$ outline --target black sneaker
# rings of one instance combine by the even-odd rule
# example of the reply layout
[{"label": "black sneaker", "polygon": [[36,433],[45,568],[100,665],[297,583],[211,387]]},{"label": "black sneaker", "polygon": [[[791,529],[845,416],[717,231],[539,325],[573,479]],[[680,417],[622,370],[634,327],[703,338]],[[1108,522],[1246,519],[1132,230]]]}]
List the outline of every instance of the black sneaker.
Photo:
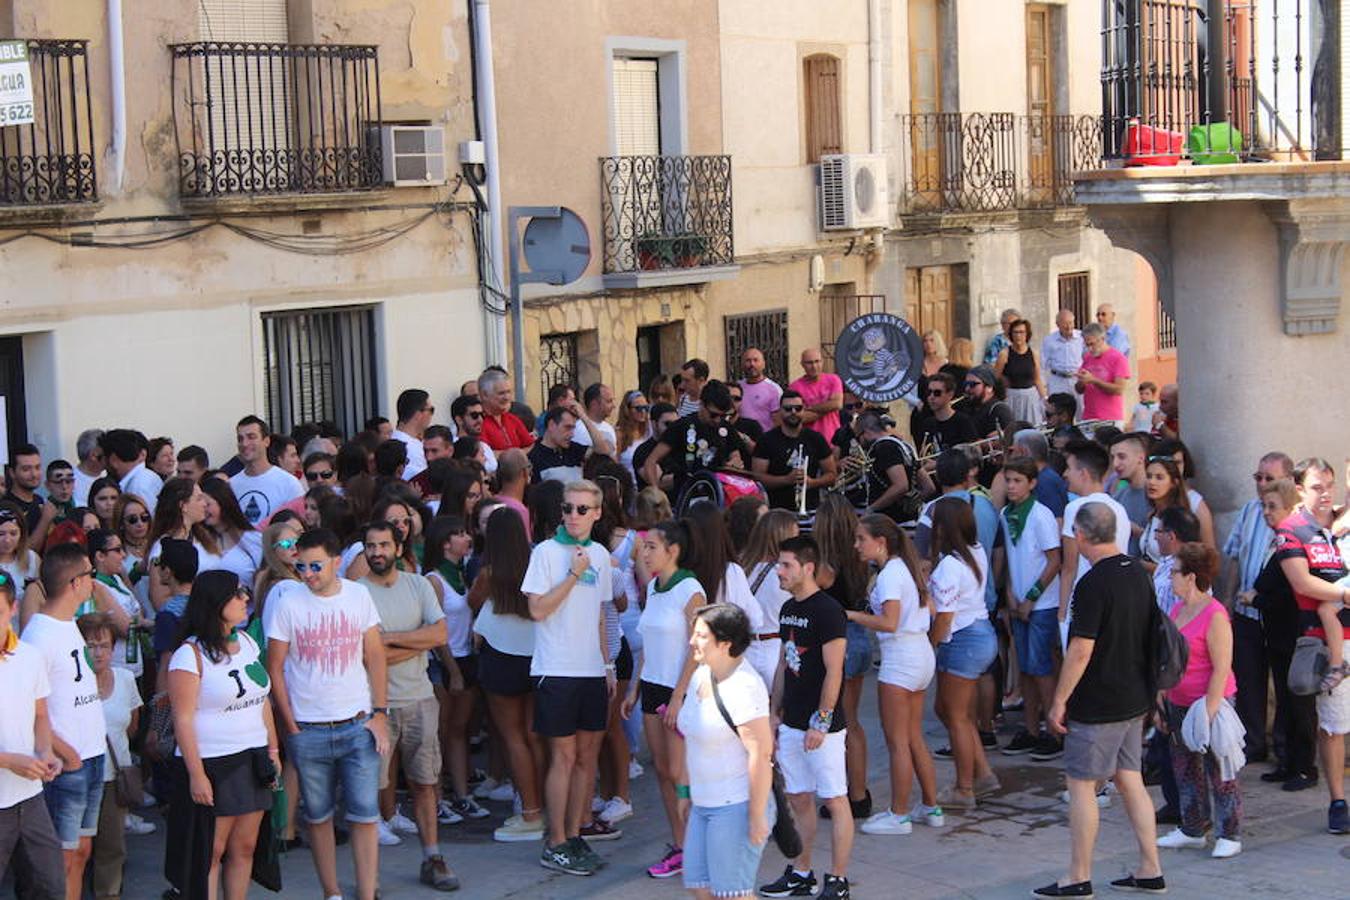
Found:
[{"label": "black sneaker", "polygon": [[1269,783],[1282,783],[1290,779],[1294,773],[1290,770],[1282,766],[1276,768],[1260,775],[1260,780]]},{"label": "black sneaker", "polygon": [[1172,824],[1179,825],[1181,821],[1179,811],[1172,804],[1167,804],[1162,807],[1158,808],[1155,813],[1155,820],[1156,824]]},{"label": "black sneaker", "polygon": [[1014,736],[1001,750],[1002,754],[1010,756],[1024,755],[1034,749],[1038,740],[1025,729],[1021,729]]},{"label": "black sneaker", "polygon": [[1128,875],[1123,878],[1111,881],[1110,884],[1113,889],[1124,891],[1155,894],[1162,894],[1167,892],[1164,877],[1160,875],[1152,878],[1139,878],[1133,875]]},{"label": "black sneaker", "polygon": [[773,882],[760,886],[758,892],[760,896],[774,898],[812,896],[815,892],[817,882],[813,872],[804,877],[798,875],[789,864],[780,878]]},{"label": "black sneaker", "polygon": [[980,731],[979,734],[983,748],[987,750],[994,749],[998,747],[996,735],[994,731]]},{"label": "black sneaker", "polygon": [[950,744],[939,748],[933,752],[933,756],[938,758],[951,760],[954,755]]},{"label": "black sneaker", "polygon": [[1295,774],[1283,783],[1282,790],[1289,792],[1295,792],[1304,790],[1316,786],[1318,782],[1319,778],[1316,772],[1311,773],[1303,773]]},{"label": "black sneaker", "polygon": [[1063,755],[1064,749],[1062,740],[1048,734],[1042,734],[1036,740],[1035,748],[1030,752],[1030,758],[1034,761],[1048,761],[1056,759]]},{"label": "black sneaker", "polygon": [[825,874],[822,890],[819,896],[822,900],[849,900],[851,895],[848,879],[845,877]]},{"label": "black sneaker", "polygon": [[1064,885],[1053,883],[1031,891],[1031,897],[1060,897],[1093,898],[1094,896],[1091,880]]},{"label": "black sneaker", "polygon": [[1337,800],[1330,803],[1328,814],[1328,833],[1335,834],[1350,834],[1350,807],[1345,800]]},{"label": "black sneaker", "polygon": [[545,840],[540,859],[540,865],[547,869],[578,876],[588,876],[594,874],[595,868],[573,854],[569,841],[551,847]]}]

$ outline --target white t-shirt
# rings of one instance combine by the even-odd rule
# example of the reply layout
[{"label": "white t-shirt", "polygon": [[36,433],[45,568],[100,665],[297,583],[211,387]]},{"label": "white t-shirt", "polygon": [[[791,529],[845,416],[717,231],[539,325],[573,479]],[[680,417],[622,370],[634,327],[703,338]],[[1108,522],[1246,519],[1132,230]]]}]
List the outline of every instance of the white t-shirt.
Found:
[{"label": "white t-shirt", "polygon": [[749,621],[752,635],[767,633],[771,630],[766,620],[760,605],[755,596],[751,591],[749,582],[744,571],[738,563],[728,563],[718,594],[717,602],[730,603],[742,609],[746,614]]},{"label": "white t-shirt", "polygon": [[[203,759],[222,757],[267,745],[268,737],[264,716],[264,706],[270,693],[270,682],[258,647],[247,633],[238,632],[238,652],[215,663],[204,651],[200,652],[200,687],[193,721],[200,755]],[[189,638],[171,657],[168,670],[198,673],[198,651],[194,650],[195,638]],[[297,655],[293,646],[288,663]],[[182,757],[181,747],[174,752]]]},{"label": "white t-shirt", "polygon": [[[17,558],[9,562],[0,562],[0,569],[9,575],[14,584],[16,598],[22,599],[26,581],[39,578],[40,560],[38,556],[33,550],[29,549],[22,561]],[[18,620],[17,615],[13,623],[17,631]]]},{"label": "white t-shirt", "polygon": [[[14,753],[29,756],[35,756],[35,709],[37,700],[50,697],[47,665],[41,650],[27,643],[25,638],[10,655],[0,660],[0,681],[4,682],[0,694],[0,753]],[[5,768],[0,768],[0,809],[8,809],[43,792],[42,780],[24,778]]]},{"label": "white t-shirt", "polygon": [[[107,737],[115,755],[117,767],[127,768],[133,765],[129,743],[128,731],[133,711],[144,705],[136,685],[135,678],[127,669],[112,668],[114,683],[111,694],[101,702]],[[113,782],[116,774],[111,760],[105,760],[104,782]]]},{"label": "white t-shirt", "polygon": [[422,440],[396,428],[392,433],[391,438],[406,444],[407,462],[404,469],[403,480],[410,480],[428,468]]},{"label": "white t-shirt", "polygon": [[[600,642],[601,603],[612,599],[612,567],[608,550],[593,540],[586,548],[591,564],[578,582],[574,583],[567,597],[547,618],[536,622],[535,635],[536,647],[531,666],[531,676],[604,677],[606,660]],[[528,595],[544,595],[567,579],[575,545],[561,543],[554,537],[535,546],[521,589]]]},{"label": "white t-shirt", "polygon": [[775,571],[775,564],[771,562],[762,562],[754,565],[747,577],[747,585],[753,587],[756,579],[760,579],[759,584],[753,593],[762,614],[764,627],[762,633],[775,633],[779,631],[779,614],[784,604],[793,597],[790,593],[782,588]]},{"label": "white t-shirt", "polygon": [[257,531],[246,531],[241,534],[239,540],[230,548],[218,556],[207,555],[206,559],[199,559],[199,571],[222,570],[233,572],[244,586],[252,586],[258,568],[263,564],[263,534]]},{"label": "white t-shirt", "polygon": [[884,603],[888,601],[900,601],[900,616],[896,632],[877,632],[878,639],[883,655],[887,653],[888,645],[896,641],[904,634],[927,634],[931,623],[931,616],[928,608],[921,606],[917,584],[905,563],[900,558],[893,558],[878,572],[869,599],[869,611],[874,615],[882,615]]},{"label": "white t-shirt", "polygon": [[[592,448],[593,444],[589,430],[578,420],[571,443],[585,447]],[[593,423],[596,427],[608,440],[611,448],[617,447],[617,435],[613,425],[605,421]]]},{"label": "white t-shirt", "polygon": [[638,624],[643,643],[642,681],[671,688],[675,687],[682,672],[689,650],[690,623],[685,611],[694,595],[706,595],[703,586],[688,572],[664,591],[657,588],[657,579],[652,579],[647,588],[647,599]]},{"label": "white t-shirt", "polygon": [[148,513],[154,514],[158,496],[163,487],[164,481],[158,474],[148,469],[143,463],[139,463],[120,480],[119,485],[122,492],[134,494],[144,500],[148,507]]},{"label": "white t-shirt", "polygon": [[[738,733],[732,730],[721,713],[711,690],[709,668],[702,664],[694,672],[678,716],[678,728],[687,743],[686,761],[689,775],[691,799],[694,805],[705,807],[725,806],[748,801],[750,792],[748,754]],[[764,682],[749,664],[742,662],[732,674],[718,684],[718,693],[732,721],[739,727],[769,714],[769,698]]]},{"label": "white t-shirt", "polygon": [[461,593],[455,590],[441,573],[433,571],[426,576],[436,580],[441,585],[443,597],[441,605],[447,633],[447,645],[455,659],[471,655],[473,651],[472,636],[473,612],[467,603],[467,593]]},{"label": "white t-shirt", "polygon": [[371,710],[371,693],[363,655],[364,634],[371,628],[379,628],[380,618],[369,592],[363,585],[341,579],[339,592],[331,597],[319,597],[307,589],[287,592],[269,616],[268,638],[290,643],[283,671],[294,717],[297,722],[323,722],[344,720]]},{"label": "white t-shirt", "polygon": [[[1036,501],[1023,528],[1020,541],[1014,543],[1006,517],[999,515],[1009,570],[1010,587],[1019,603],[1038,579],[1045,566],[1047,551],[1058,550],[1061,545],[1058,523],[1049,508]],[[1033,610],[1057,609],[1059,605],[1059,580],[1057,575],[1034,603]]]},{"label": "white t-shirt", "polygon": [[[40,651],[46,662],[49,687],[48,710],[53,733],[69,744],[82,759],[90,759],[105,754],[105,727],[97,681],[85,641],[74,621],[63,621],[40,613],[33,616],[23,631],[22,640]],[[3,693],[10,693],[6,682]]]},{"label": "white t-shirt", "polygon": [[254,526],[267,519],[287,502],[303,497],[304,492],[299,479],[277,466],[270,466],[260,474],[253,476],[242,470],[230,479],[230,485],[247,520]]},{"label": "white t-shirt", "polygon": [[980,619],[988,619],[988,613],[984,598],[984,586],[988,573],[987,557],[983,548],[976,543],[969,548],[980,570],[979,576],[957,555],[947,554],[940,560],[930,576],[929,586],[936,613],[954,613],[951,625],[944,643],[950,640],[952,635]]},{"label": "white t-shirt", "polygon": [[[1104,493],[1099,492],[1073,499],[1066,505],[1061,533],[1065,537],[1074,537],[1073,522],[1079,509],[1088,502],[1104,503],[1115,512],[1116,520],[1115,539],[1116,545],[1123,553],[1128,550],[1131,531],[1131,524],[1127,512],[1122,505]],[[1078,580],[1092,567],[1080,548],[1076,570],[1072,583],[1076,587]]]},{"label": "white t-shirt", "polygon": [[88,495],[93,484],[101,475],[92,476],[85,473],[76,465],[73,470],[74,482],[72,501],[75,506],[88,506]]}]

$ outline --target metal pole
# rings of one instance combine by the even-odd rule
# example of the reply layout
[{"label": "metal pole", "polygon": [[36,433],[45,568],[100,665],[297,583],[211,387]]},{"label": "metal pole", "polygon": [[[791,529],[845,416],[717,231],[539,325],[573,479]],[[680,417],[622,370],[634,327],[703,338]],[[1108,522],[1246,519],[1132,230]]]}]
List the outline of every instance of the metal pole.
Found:
[{"label": "metal pole", "polygon": [[525,403],[524,380],[524,355],[523,312],[521,298],[521,283],[519,263],[519,233],[518,222],[523,213],[519,207],[511,207],[508,211],[508,228],[510,291],[510,310],[512,325],[512,369],[516,400]]}]

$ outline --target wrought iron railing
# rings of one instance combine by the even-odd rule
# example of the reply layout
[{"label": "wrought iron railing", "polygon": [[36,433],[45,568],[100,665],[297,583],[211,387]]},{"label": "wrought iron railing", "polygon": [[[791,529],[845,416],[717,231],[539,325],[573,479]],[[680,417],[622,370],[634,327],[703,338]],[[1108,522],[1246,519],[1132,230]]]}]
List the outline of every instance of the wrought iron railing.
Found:
[{"label": "wrought iron railing", "polygon": [[[1103,157],[1137,165],[1172,165],[1184,156],[1199,164],[1265,159],[1302,160],[1347,158],[1349,110],[1340,108],[1338,69],[1344,23],[1336,23],[1336,4],[1325,0],[1102,0],[1102,57]],[[1350,14],[1342,3],[1339,16]]]},{"label": "wrought iron railing", "polygon": [[957,211],[996,211],[1069,205],[1073,203],[1073,172],[1097,167],[1100,149],[1100,125],[1098,117],[1065,115],[1033,116],[1004,113],[928,113],[902,116],[902,183],[900,211],[905,214]]},{"label": "wrought iron railing", "polygon": [[605,273],[727,265],[734,262],[731,161],[728,155],[707,156],[632,156],[600,158],[603,239]]},{"label": "wrought iron railing", "polygon": [[373,46],[202,42],[172,46],[174,113],[180,165],[180,191],[185,197],[210,198],[243,195],[360,191],[379,186],[382,177],[379,141],[371,139],[370,129],[381,120],[381,106],[377,48]]},{"label": "wrought iron railing", "polygon": [[26,41],[33,92],[33,123],[0,127],[0,207],[92,202],[97,199],[93,129],[86,47],[87,40],[35,40]]}]

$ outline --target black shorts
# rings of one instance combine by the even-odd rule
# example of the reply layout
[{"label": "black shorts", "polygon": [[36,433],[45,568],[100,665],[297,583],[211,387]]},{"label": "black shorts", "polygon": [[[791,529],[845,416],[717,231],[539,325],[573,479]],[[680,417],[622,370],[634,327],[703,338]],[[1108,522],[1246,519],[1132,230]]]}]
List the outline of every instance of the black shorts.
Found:
[{"label": "black shorts", "polygon": [[535,681],[536,699],[534,715],[534,731],[544,737],[564,737],[573,735],[578,731],[603,732],[607,729],[608,706],[608,693],[605,677],[538,676]]},{"label": "black shorts", "polygon": [[640,693],[641,711],[645,714],[660,715],[659,708],[668,705],[673,695],[673,688],[651,683],[645,680],[641,680],[639,685]]},{"label": "black shorts", "polygon": [[534,682],[529,673],[532,657],[509,654],[497,650],[485,641],[481,645],[477,660],[477,680],[484,690],[490,693],[505,696],[517,696],[529,693],[534,690]]},{"label": "black shorts", "polygon": [[[479,685],[479,662],[476,655],[470,655],[465,657],[455,657],[455,662],[462,676],[465,690],[471,690]],[[448,688],[450,683],[449,674],[436,654],[430,654],[427,669],[428,676],[433,684]]]},{"label": "black shorts", "polygon": [[[214,800],[213,812],[218,816],[237,816],[270,809],[272,805],[272,793],[269,786],[262,784],[255,768],[255,750],[247,750],[221,757],[207,758],[202,759],[204,769],[211,784]],[[178,757],[177,763],[182,766],[182,760]],[[189,780],[184,776],[185,786]]]},{"label": "black shorts", "polygon": [[630,681],[633,674],[634,662],[632,653],[626,638],[621,638],[621,645],[615,661],[616,680],[622,682]]}]

